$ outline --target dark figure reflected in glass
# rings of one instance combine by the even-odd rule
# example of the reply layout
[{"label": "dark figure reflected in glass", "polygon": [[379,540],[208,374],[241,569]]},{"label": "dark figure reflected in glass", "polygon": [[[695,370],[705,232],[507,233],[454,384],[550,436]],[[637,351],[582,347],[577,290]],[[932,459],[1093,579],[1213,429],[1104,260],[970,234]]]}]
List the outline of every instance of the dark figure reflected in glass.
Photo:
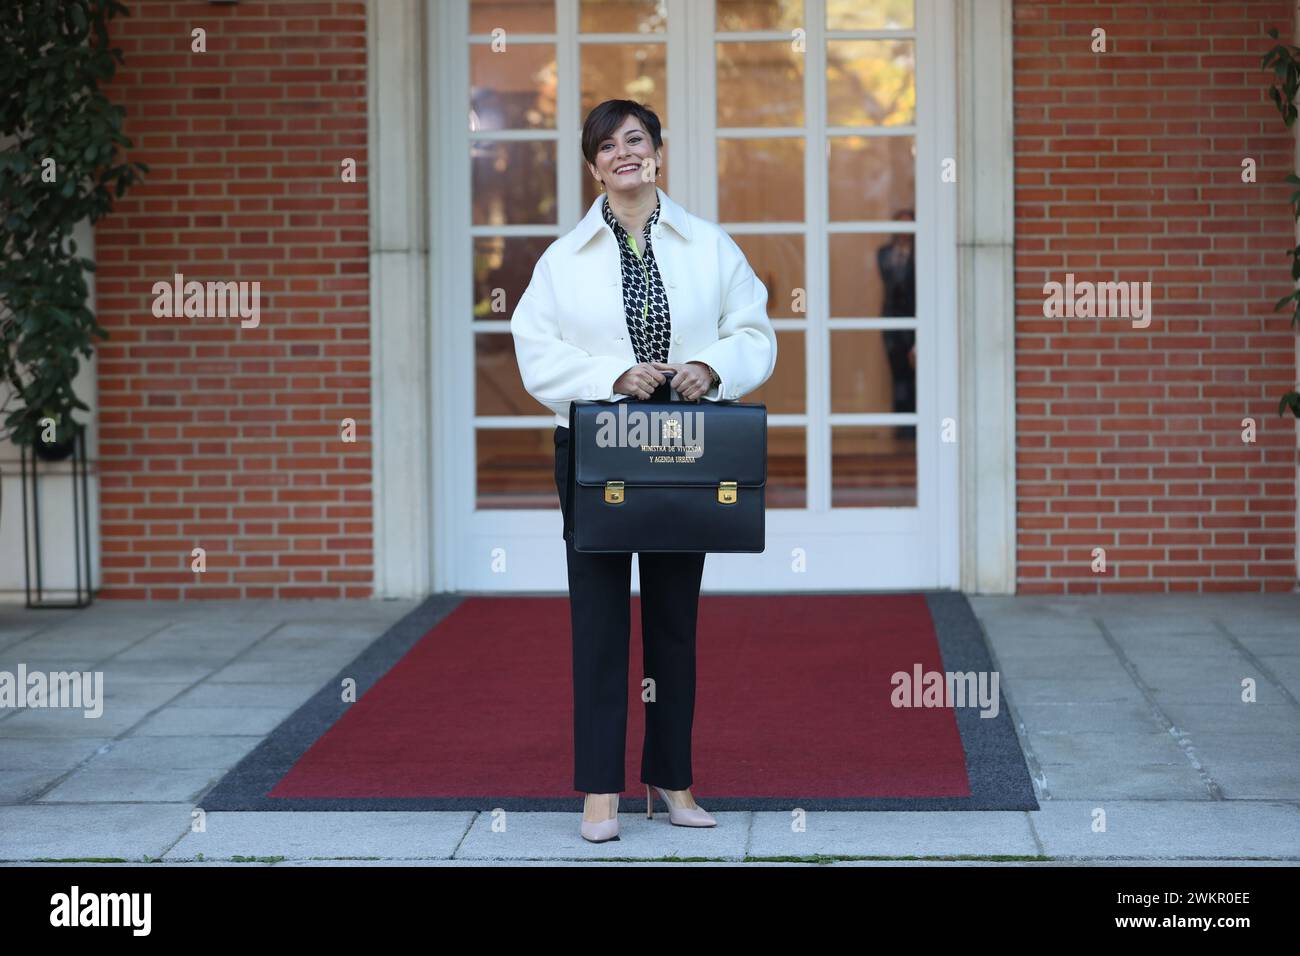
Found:
[{"label": "dark figure reflected in glass", "polygon": [[[914,233],[896,233],[877,251],[877,264],[884,290],[881,315],[885,317],[915,317]],[[915,346],[915,329],[888,329],[883,331],[883,339],[891,371],[894,412],[912,412],[916,411]],[[915,439],[915,425],[898,425],[893,432],[896,439]],[[892,217],[896,221],[914,221],[912,209],[901,209]]]}]

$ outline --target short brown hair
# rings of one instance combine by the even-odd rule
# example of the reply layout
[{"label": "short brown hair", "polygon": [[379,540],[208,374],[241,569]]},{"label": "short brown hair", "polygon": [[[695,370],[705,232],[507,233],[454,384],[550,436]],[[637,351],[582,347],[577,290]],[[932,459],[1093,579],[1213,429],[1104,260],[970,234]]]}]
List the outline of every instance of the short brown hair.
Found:
[{"label": "short brown hair", "polygon": [[582,150],[587,161],[595,166],[595,155],[602,142],[613,134],[630,114],[636,116],[649,135],[656,149],[662,148],[661,126],[658,117],[650,108],[633,100],[621,99],[611,99],[603,102],[592,109],[584,121],[582,136]]}]

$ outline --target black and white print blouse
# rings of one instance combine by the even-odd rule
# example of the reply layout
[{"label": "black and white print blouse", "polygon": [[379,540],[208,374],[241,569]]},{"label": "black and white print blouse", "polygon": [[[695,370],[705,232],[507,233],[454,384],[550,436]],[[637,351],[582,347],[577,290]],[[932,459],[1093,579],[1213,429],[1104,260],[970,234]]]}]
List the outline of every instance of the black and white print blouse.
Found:
[{"label": "black and white print blouse", "polygon": [[631,342],[637,362],[667,362],[671,327],[668,302],[663,283],[656,263],[650,238],[652,228],[659,218],[659,203],[646,222],[637,250],[630,244],[627,231],[613,214],[606,195],[602,202],[604,218],[616,237],[620,251],[624,308]]}]

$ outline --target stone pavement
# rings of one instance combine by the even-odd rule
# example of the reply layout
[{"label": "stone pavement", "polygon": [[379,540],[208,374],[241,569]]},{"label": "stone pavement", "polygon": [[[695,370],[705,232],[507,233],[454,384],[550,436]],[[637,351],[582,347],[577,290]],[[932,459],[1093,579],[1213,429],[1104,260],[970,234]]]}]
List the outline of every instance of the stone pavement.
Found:
[{"label": "stone pavement", "polygon": [[[508,813],[504,832],[494,831],[492,814],[472,812],[210,813],[205,833],[191,833],[191,812],[221,776],[377,636],[420,601],[97,602],[83,612],[0,606],[0,671],[103,670],[106,712],[95,721],[69,710],[0,710],[0,863],[103,860],[231,865],[492,865],[626,860],[877,865],[885,861],[946,865],[981,863],[1087,864],[1300,862],[1300,594],[1046,597],[972,597],[1020,737],[1042,809],[1028,812],[808,812],[806,831],[793,833],[788,812],[719,812],[717,829],[672,828],[665,815],[621,814],[621,840],[591,845],[578,836],[578,813]],[[1246,679],[1255,685],[1255,703],[1241,700]],[[700,780],[693,791],[707,808],[707,784]]]}]

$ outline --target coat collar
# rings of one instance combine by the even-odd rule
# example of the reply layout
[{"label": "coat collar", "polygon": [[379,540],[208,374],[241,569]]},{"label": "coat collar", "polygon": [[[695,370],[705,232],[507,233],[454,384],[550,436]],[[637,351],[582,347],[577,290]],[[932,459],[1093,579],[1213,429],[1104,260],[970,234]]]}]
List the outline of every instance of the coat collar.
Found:
[{"label": "coat collar", "polygon": [[[608,195],[601,193],[593,202],[587,213],[570,234],[571,238],[570,252],[579,252],[601,229],[607,229],[601,204],[606,201]],[[672,200],[667,195],[660,187],[655,186],[660,206],[659,222],[669,225],[685,240],[690,241],[691,230],[686,211]]]}]

